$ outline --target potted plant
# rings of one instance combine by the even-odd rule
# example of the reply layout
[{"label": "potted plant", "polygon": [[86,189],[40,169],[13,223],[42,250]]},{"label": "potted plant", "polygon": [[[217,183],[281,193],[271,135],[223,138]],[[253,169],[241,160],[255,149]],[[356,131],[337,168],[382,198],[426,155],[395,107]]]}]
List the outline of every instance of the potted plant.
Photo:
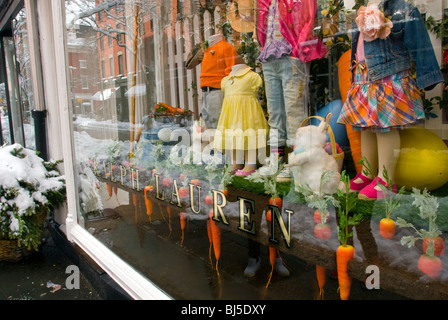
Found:
[{"label": "potted plant", "polygon": [[44,222],[48,212],[62,203],[66,200],[64,177],[60,173],[56,167],[61,161],[45,161],[37,155],[35,151],[25,148],[19,144],[0,146],[0,260],[20,260],[34,251],[38,251],[40,245]]},{"label": "potted plant", "polygon": [[419,217],[428,221],[428,228],[418,230],[412,223],[405,221],[402,217],[397,218],[397,225],[404,228],[408,227],[415,231],[416,236],[403,236],[401,239],[401,244],[409,247],[414,246],[416,241],[421,240],[423,241],[423,252],[418,261],[418,269],[424,273],[431,277],[436,277],[440,276],[442,269],[442,262],[438,256],[443,255],[444,247],[443,239],[439,236],[443,233],[439,229],[436,223],[437,217],[437,212],[439,204],[437,198],[432,195],[431,196],[425,188],[422,192],[416,188],[412,188],[412,197],[414,198],[413,205],[419,208]]}]

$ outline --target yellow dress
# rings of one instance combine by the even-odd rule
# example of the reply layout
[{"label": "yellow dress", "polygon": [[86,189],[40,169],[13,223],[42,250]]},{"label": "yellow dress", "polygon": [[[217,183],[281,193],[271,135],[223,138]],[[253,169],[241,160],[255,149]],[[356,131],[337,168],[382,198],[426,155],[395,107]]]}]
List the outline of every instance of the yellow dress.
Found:
[{"label": "yellow dress", "polygon": [[221,88],[224,92],[224,96],[221,113],[215,135],[214,144],[215,149],[222,150],[230,150],[234,149],[241,150],[252,150],[266,147],[266,139],[269,127],[263,110],[257,99],[258,90],[262,85],[262,79],[256,72],[252,71],[250,67],[246,66],[245,68],[231,72],[228,76],[224,77],[221,82]]}]

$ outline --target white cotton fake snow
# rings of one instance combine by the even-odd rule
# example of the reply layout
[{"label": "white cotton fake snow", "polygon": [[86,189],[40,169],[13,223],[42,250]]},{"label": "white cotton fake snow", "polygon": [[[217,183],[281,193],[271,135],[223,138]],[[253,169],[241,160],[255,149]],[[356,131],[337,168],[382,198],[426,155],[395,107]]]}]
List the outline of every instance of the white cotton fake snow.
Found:
[{"label": "white cotton fake snow", "polygon": [[[25,214],[29,209],[33,209],[37,206],[46,204],[48,200],[45,196],[44,193],[50,190],[57,190],[63,187],[64,183],[63,177],[56,172],[48,172],[43,164],[43,159],[37,156],[35,151],[24,148],[19,144],[5,146],[0,148],[0,184],[5,189],[13,188],[17,191],[17,195],[14,200],[9,200],[10,205],[15,204],[18,209],[17,212],[18,216]],[[17,231],[19,227],[18,221],[11,213],[10,230]],[[28,183],[34,186],[35,190],[31,192],[27,189],[22,187],[19,183],[19,181]],[[21,150],[18,157],[10,153],[16,150]],[[1,200],[3,206],[5,199]]]}]

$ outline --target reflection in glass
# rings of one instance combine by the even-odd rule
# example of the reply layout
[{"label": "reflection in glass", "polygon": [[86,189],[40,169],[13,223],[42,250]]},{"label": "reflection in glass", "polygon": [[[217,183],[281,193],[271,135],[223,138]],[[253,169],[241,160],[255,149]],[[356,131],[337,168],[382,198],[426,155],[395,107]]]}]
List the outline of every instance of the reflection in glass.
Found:
[{"label": "reflection in glass", "polygon": [[[184,65],[190,49],[220,33],[249,61],[252,68],[260,72],[256,60],[259,52],[252,33],[241,35],[230,28],[224,12],[229,1],[96,1],[66,0],[67,36],[71,102],[73,107],[75,153],[80,206],[79,223],[119,256],[175,298],[192,299],[314,299],[319,293],[315,270],[324,270],[326,276],[325,299],[338,299],[338,282],[334,281],[335,251],[339,244],[337,210],[329,209],[330,237],[324,241],[314,235],[313,211],[288,183],[279,185],[283,208],[272,211],[274,230],[266,217],[269,201],[262,182],[250,182],[242,177],[236,185],[229,184],[231,176],[223,155],[218,152],[210,152],[210,140],[196,134],[203,130],[198,122],[203,93],[199,87],[202,65],[187,70]],[[380,271],[397,275],[412,258],[397,256],[389,251],[390,243],[378,236],[378,220],[383,206],[373,201],[365,206],[369,218],[353,228],[353,242],[356,254],[353,265],[354,282],[352,296],[361,299],[404,299],[403,290],[389,285],[388,290],[366,291],[363,285],[367,265],[381,264]],[[248,261],[260,267],[251,279],[243,274]],[[324,72],[313,74],[324,82],[335,77]],[[289,270],[288,278],[275,265],[276,261]],[[400,253],[401,244],[395,240],[392,247]],[[416,284],[415,273],[409,272],[412,277],[407,284]],[[271,265],[271,252],[276,254]],[[285,225],[276,224],[282,218]]]}]

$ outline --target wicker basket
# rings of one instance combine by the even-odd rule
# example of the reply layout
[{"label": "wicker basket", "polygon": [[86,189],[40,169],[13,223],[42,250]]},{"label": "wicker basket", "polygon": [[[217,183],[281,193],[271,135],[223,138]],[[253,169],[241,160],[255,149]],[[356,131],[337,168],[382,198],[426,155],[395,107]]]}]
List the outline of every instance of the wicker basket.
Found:
[{"label": "wicker basket", "polygon": [[18,240],[4,240],[0,239],[0,261],[13,262],[17,262],[25,259],[30,257],[38,252],[38,251],[31,249],[27,249],[25,245],[19,246]]},{"label": "wicker basket", "polygon": [[[344,158],[344,152],[340,153],[337,152],[336,143],[333,131],[332,132],[331,126],[328,126],[327,132],[329,137],[331,146],[332,148],[332,157],[335,159],[337,163],[339,168],[339,173],[342,169]],[[305,119],[304,119],[301,125],[302,127],[306,125],[308,121],[314,118],[321,120],[319,121],[324,121],[325,119],[319,116],[311,116]]]},{"label": "wicker basket", "polygon": [[[0,262],[17,262],[31,257],[40,251],[41,247],[42,246],[38,245],[37,249],[30,248],[29,250],[25,244],[19,245],[19,240],[15,239],[10,239],[0,238]],[[39,224],[41,224],[41,237],[44,231],[43,225],[47,217],[47,210],[42,207],[42,208],[36,210],[35,216]]]}]

